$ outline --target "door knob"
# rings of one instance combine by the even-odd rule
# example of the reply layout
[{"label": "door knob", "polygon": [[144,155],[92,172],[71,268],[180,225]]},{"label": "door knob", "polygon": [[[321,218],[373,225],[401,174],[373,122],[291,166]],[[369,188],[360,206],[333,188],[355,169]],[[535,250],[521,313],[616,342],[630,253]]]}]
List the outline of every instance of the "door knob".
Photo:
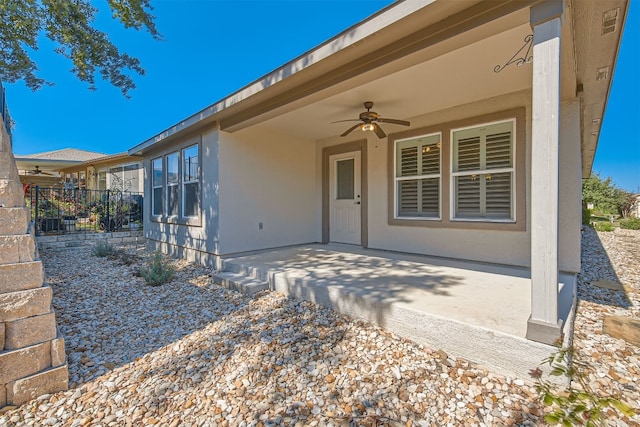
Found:
[{"label": "door knob", "polygon": [[359,201],[355,202],[353,203],[359,205],[362,203]]}]

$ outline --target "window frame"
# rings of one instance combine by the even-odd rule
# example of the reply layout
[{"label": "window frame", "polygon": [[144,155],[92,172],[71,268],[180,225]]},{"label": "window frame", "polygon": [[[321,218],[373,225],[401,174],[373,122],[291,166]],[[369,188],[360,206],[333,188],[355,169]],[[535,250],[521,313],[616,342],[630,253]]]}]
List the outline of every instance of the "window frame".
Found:
[{"label": "window frame", "polygon": [[[515,231],[522,232],[527,231],[527,206],[529,194],[527,190],[528,151],[527,147],[530,142],[530,138],[527,134],[531,121],[531,117],[524,105],[484,114],[473,114],[473,109],[468,109],[469,116],[459,116],[448,122],[435,122],[401,132],[389,134],[387,148],[387,224],[391,226],[414,227],[465,230]],[[478,220],[451,220],[451,209],[456,207],[451,205],[451,158],[452,154],[451,135],[451,130],[467,127],[475,127],[483,124],[495,122],[502,122],[511,119],[515,119],[515,128],[513,134],[514,164],[515,170],[512,190],[514,194],[513,198],[514,220],[509,222]],[[441,220],[408,219],[401,217],[396,217],[395,176],[395,141],[402,139],[407,139],[438,132],[442,132],[441,173],[441,202]]]},{"label": "window frame", "polygon": [[[443,164],[442,160],[443,154],[443,142],[442,131],[431,132],[405,138],[394,139],[392,146],[393,146],[393,190],[394,198],[393,203],[394,209],[393,214],[393,218],[397,220],[426,221],[440,221],[442,218],[442,180]],[[428,138],[434,136],[438,136],[439,140],[437,144],[440,144],[439,150],[438,167],[439,172],[436,174],[422,174],[403,177],[399,177],[397,172],[398,162],[398,144],[407,141],[416,140],[416,144],[421,145],[417,140],[421,138]],[[401,216],[399,213],[399,200],[398,183],[401,181],[431,179],[438,178],[438,212],[437,216]],[[419,153],[420,157],[423,154]]]},{"label": "window frame", "polygon": [[[197,143],[181,148],[180,153],[181,154],[179,160],[182,170],[180,174],[180,194],[181,198],[180,209],[180,217],[186,219],[199,218],[201,209],[201,198],[200,194],[201,188],[201,158],[200,154],[201,152],[199,143]],[[197,175],[195,180],[185,180],[184,162],[185,158],[184,153],[188,150],[195,147],[197,150]],[[185,188],[187,184],[193,184],[195,183],[198,185],[196,195],[197,199],[196,204],[196,215],[186,215],[185,211],[186,205]]]},{"label": "window frame", "polygon": [[[165,168],[166,172],[164,177],[165,191],[164,189],[165,201],[165,215],[169,218],[180,218],[180,206],[182,197],[180,192],[181,172],[181,164],[180,150],[176,151],[173,151],[164,155]],[[177,183],[169,183],[170,174],[169,167],[169,157],[176,155],[177,172],[176,170],[177,179]],[[170,203],[170,192],[172,187],[177,187],[176,194],[177,192],[177,213],[172,213]]]},{"label": "window frame", "polygon": [[[449,176],[450,180],[450,193],[449,198],[450,216],[449,220],[453,222],[474,222],[507,223],[515,223],[517,218],[516,187],[516,152],[517,148],[516,121],[516,117],[510,118],[450,129],[450,172]],[[511,130],[511,167],[507,168],[503,168],[487,169],[485,164],[485,169],[469,170],[454,172],[455,159],[454,132],[464,131],[508,123],[512,123]],[[456,195],[455,178],[459,176],[486,175],[489,173],[511,173],[511,180],[510,203],[511,209],[510,218],[472,217],[456,217]],[[483,197],[486,205],[486,189],[484,193],[480,192],[481,206]],[[480,159],[483,158],[481,145],[480,152]]]},{"label": "window frame", "polygon": [[[139,178],[136,178],[136,184],[135,189],[129,184],[130,189],[125,189],[126,185],[125,172],[132,170],[139,174],[138,170],[139,171],[142,167],[139,162],[131,162],[109,167],[107,171],[110,177],[109,184],[109,189],[124,192],[139,193]],[[113,188],[114,180],[114,176],[118,180],[120,184],[120,188]],[[130,169],[125,170],[126,168]],[[134,167],[133,169],[130,168]]]},{"label": "window frame", "polygon": [[[201,137],[196,137],[183,141],[183,143],[172,146],[170,150],[165,150],[155,153],[153,157],[149,156],[150,160],[148,164],[146,160],[143,167],[150,173],[145,173],[145,192],[150,188],[152,196],[149,212],[149,217],[152,222],[193,226],[198,227],[202,226],[202,156]],[[183,161],[184,151],[196,145],[198,152],[199,171],[197,181],[188,181],[198,183],[198,203],[196,215],[190,216],[185,216],[183,205],[184,194]],[[176,184],[168,184],[169,177],[168,170],[168,157],[177,153],[178,175],[178,179]],[[177,186],[177,214],[170,216],[169,207],[169,199],[168,194],[172,186]],[[161,188],[162,202],[162,212],[159,214],[154,214],[153,207],[154,198],[153,197],[154,189]],[[158,185],[154,186],[153,176],[154,174],[154,162],[159,160],[162,167],[162,186]]]},{"label": "window frame", "polygon": [[[151,218],[161,218],[164,214],[164,200],[160,201],[160,213],[155,213],[154,209],[155,207],[155,200],[156,194],[155,190],[159,188],[161,189],[160,194],[162,199],[164,199],[164,187],[165,176],[164,159],[164,155],[156,158],[151,159],[150,165],[151,173],[151,205]],[[156,185],[155,180],[155,161],[159,161],[161,169],[160,185]]]}]

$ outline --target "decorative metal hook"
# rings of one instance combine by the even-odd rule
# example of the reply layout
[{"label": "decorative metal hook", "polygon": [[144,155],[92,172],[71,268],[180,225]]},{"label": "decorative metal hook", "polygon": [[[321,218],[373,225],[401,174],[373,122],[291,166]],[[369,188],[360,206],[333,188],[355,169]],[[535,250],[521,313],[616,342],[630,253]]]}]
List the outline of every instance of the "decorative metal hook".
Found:
[{"label": "decorative metal hook", "polygon": [[[505,69],[508,66],[515,63],[517,66],[521,66],[527,63],[531,63],[533,61],[533,57],[530,53],[532,48],[533,40],[533,34],[529,34],[523,39],[524,43],[522,47],[503,65],[496,65],[493,72],[498,73]],[[521,53],[525,50],[524,54]]]}]

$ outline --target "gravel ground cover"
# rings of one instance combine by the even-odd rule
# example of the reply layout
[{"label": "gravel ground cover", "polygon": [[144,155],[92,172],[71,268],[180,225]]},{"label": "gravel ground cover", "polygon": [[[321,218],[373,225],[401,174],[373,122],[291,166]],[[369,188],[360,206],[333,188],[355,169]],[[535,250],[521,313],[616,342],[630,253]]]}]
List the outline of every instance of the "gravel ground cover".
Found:
[{"label": "gravel ground cover", "polygon": [[[180,260],[172,260],[178,272],[171,283],[158,287],[148,287],[135,271],[150,254],[130,249],[127,265],[79,251],[41,251],[49,283],[54,288],[54,301],[58,322],[66,340],[71,390],[41,397],[19,407],[0,410],[0,426],[45,425],[100,426],[147,425],[177,426],[258,425],[410,426],[541,425],[544,409],[528,379],[505,378],[475,367],[468,362],[402,339],[375,326],[340,315],[307,302],[288,299],[278,293],[263,293],[251,299],[213,284],[211,270]],[[618,395],[636,408],[640,405],[638,389],[638,348],[602,334],[601,317],[607,313],[638,315],[640,233],[601,233],[603,248],[596,233],[588,229],[583,235],[583,270],[579,279],[580,302],[576,322],[576,347],[591,358],[595,369],[593,380],[601,391]],[[592,279],[618,279],[630,288],[625,296],[590,286]],[[610,425],[638,425],[638,419],[615,419],[613,412]]]},{"label": "gravel ground cover", "polygon": [[[602,394],[619,397],[637,410],[640,406],[640,348],[620,339],[616,339],[602,333],[603,318],[607,315],[624,316],[640,319],[640,231],[618,229],[614,232],[597,232],[590,228],[585,228],[582,239],[582,270],[578,277],[578,304],[574,329],[574,347],[580,358],[589,362],[595,371],[590,376],[592,388]],[[594,287],[591,282],[602,279],[617,281],[625,286],[624,292]],[[640,417],[617,419],[612,415],[612,425],[622,426],[629,425],[640,426]]]}]

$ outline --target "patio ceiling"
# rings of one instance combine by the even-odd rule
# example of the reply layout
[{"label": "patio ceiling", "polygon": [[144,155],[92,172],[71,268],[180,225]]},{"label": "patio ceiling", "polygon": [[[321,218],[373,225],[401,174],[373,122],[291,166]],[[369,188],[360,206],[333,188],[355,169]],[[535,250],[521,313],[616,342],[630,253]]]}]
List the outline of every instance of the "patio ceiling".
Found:
[{"label": "patio ceiling", "polygon": [[[264,121],[262,125],[277,131],[303,138],[315,140],[337,136],[349,127],[350,123],[330,123],[339,120],[357,118],[359,113],[364,110],[362,103],[369,100],[375,103],[373,110],[386,117],[410,120],[419,115],[530,88],[532,79],[532,68],[530,64],[522,66],[511,65],[498,73],[494,72],[494,67],[505,64],[523,45],[523,40],[532,30],[527,22],[501,33],[464,46],[426,60],[421,60],[434,54],[433,49],[401,60],[387,67],[398,70],[378,77],[382,70],[375,70],[342,83],[336,87],[327,90],[324,97],[313,102]],[[383,124],[388,134],[406,129],[396,125]]]}]

